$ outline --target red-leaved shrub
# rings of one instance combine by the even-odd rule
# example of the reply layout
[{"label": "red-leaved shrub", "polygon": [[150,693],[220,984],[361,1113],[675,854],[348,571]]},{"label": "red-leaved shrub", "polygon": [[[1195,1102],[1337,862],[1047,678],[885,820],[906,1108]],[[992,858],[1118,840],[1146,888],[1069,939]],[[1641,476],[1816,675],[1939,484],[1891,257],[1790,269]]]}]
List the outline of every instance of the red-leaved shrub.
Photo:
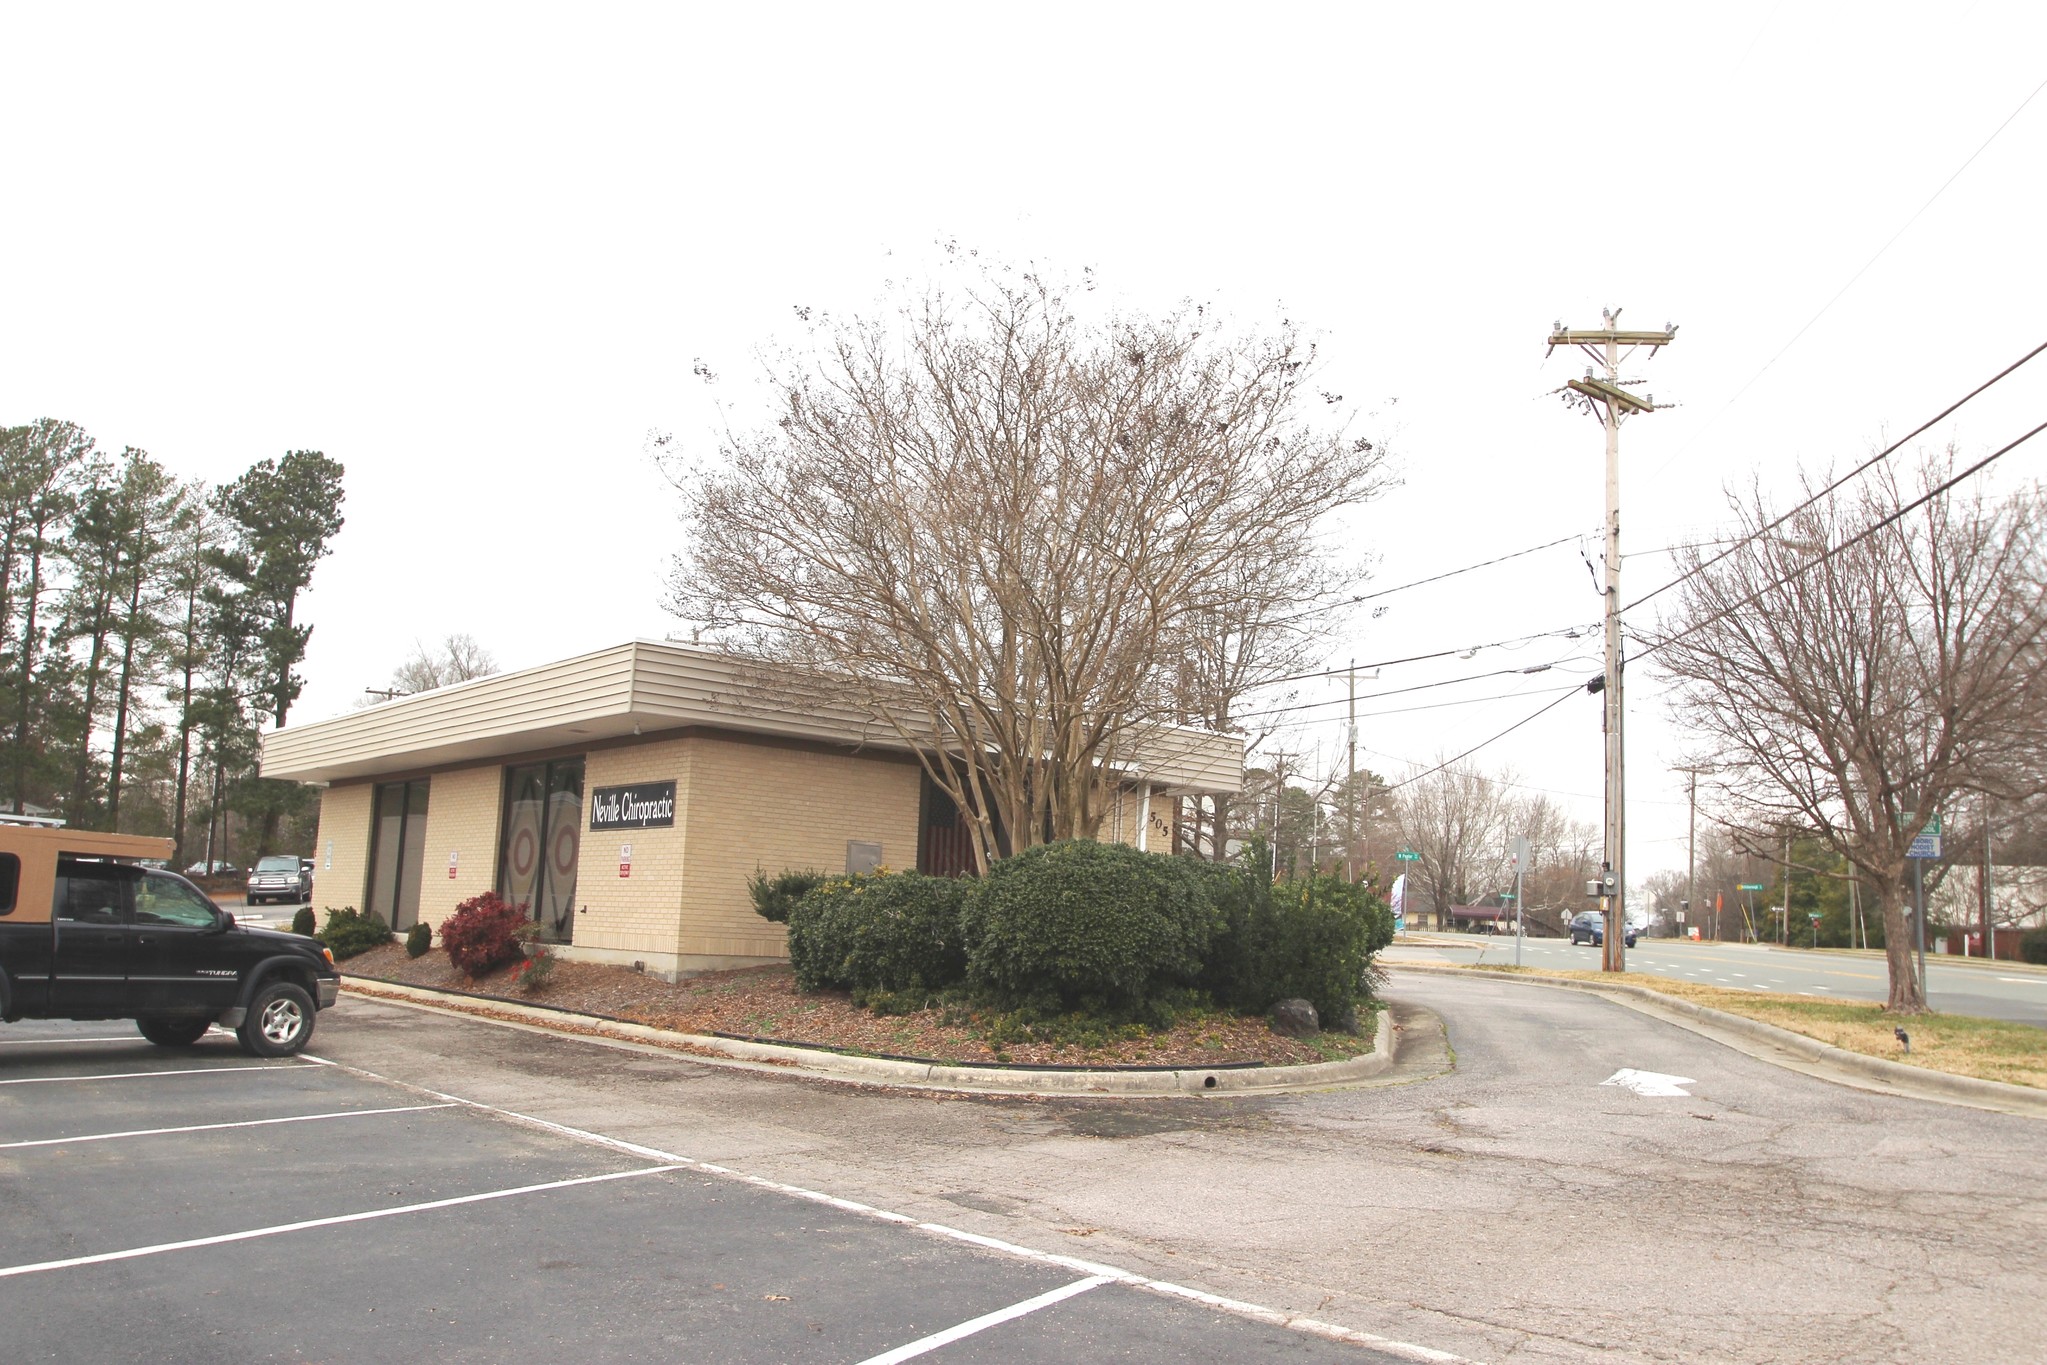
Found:
[{"label": "red-leaved shrub", "polygon": [[526,906],[508,903],[491,891],[465,901],[439,926],[439,936],[452,964],[472,977],[481,977],[500,965],[517,960],[523,955],[519,932],[527,923]]}]

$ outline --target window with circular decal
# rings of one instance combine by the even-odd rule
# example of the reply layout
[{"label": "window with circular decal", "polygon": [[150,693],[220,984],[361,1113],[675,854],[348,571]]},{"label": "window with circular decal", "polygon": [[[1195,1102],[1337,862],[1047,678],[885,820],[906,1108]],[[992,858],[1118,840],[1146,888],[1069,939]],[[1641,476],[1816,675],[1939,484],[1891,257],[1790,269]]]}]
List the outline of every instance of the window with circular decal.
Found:
[{"label": "window with circular decal", "polygon": [[584,760],[577,759],[511,766],[506,771],[498,877],[498,893],[509,902],[522,905],[538,925],[543,939],[568,942],[573,930],[573,904],[580,844]]}]

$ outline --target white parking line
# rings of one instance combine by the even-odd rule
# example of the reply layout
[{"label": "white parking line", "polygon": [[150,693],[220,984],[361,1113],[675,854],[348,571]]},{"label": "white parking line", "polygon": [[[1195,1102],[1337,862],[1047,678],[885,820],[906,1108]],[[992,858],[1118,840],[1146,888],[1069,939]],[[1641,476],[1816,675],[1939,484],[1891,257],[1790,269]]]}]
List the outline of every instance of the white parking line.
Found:
[{"label": "white parking line", "polygon": [[123,1073],[113,1073],[19,1078],[0,1081],[0,1086],[66,1082],[142,1079],[175,1076],[261,1073],[259,1074],[279,1074],[286,1071],[307,1069],[304,1065],[296,1063],[230,1066]]},{"label": "white parking line", "polygon": [[135,1043],[143,1041],[138,1033],[134,1035],[99,1038],[84,1038],[56,1037],[0,1040],[0,1046],[44,1046],[54,1044],[99,1043]]},{"label": "white parking line", "polygon": [[2041,985],[2047,985],[2047,978],[2016,978],[2000,976],[1995,979],[2007,983]]},{"label": "white parking line", "polygon": [[1077,1281],[1005,1308],[986,1314],[863,1361],[859,1365],[896,1365],[992,1327],[1024,1316],[1113,1281],[1111,1277],[1098,1275]]},{"label": "white parking line", "polygon": [[455,1107],[451,1102],[388,1108],[340,1111],[257,1120],[115,1132],[67,1137],[0,1143],[0,1150],[56,1146],[127,1138],[191,1133],[308,1122],[331,1119],[411,1113]]},{"label": "white parking line", "polygon": [[675,1171],[680,1165],[665,1165],[493,1191],[423,1203],[367,1211],[176,1242],[159,1244],[59,1260],[0,1267],[0,1279],[43,1272],[132,1259],[178,1251],[227,1244],[307,1230],[361,1222],[555,1190]]},{"label": "white parking line", "polygon": [[[1252,1303],[1230,1299],[1119,1268],[1015,1244],[754,1175],[587,1130],[580,1129],[397,1080],[360,1068],[309,1056],[305,1059],[440,1100],[448,1100],[507,1120],[631,1154],[672,1163],[677,1167],[729,1177],[750,1185],[1038,1263],[1059,1266],[1090,1276],[1102,1276],[1124,1285],[1201,1304],[1215,1310],[1333,1341],[1366,1346],[1385,1354],[1434,1365],[1472,1365],[1463,1357]],[[588,1039],[569,1039],[600,1047],[608,1044]],[[477,1018],[479,1023],[511,1027],[486,1018]]]}]

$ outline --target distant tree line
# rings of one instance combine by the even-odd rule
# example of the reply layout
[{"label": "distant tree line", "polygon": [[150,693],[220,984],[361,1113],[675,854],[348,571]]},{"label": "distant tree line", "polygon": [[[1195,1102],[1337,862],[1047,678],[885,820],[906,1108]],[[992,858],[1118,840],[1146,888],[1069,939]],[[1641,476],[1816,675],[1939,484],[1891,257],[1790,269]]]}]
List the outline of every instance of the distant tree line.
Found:
[{"label": "distant tree line", "polygon": [[314,806],[308,788],[257,778],[258,736],[265,727],[284,725],[304,685],[299,670],[313,628],[301,616],[301,597],[342,525],[343,466],[315,450],[260,461],[223,487],[181,477],[137,447],[111,454],[75,423],[44,419],[0,429],[0,810],[60,817],[72,826],[169,836],[178,841],[177,861],[245,859],[273,850],[309,847]]}]

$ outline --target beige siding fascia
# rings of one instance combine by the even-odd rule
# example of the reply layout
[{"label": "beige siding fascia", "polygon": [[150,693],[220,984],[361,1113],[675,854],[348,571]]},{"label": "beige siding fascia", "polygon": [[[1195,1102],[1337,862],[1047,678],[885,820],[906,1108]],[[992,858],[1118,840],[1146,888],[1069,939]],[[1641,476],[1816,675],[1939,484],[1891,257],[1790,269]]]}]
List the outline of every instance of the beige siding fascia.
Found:
[{"label": "beige siding fascia", "polygon": [[[406,770],[502,761],[514,752],[595,744],[653,731],[700,727],[906,753],[910,745],[886,722],[832,699],[814,684],[734,656],[671,644],[641,641],[555,663],[401,698],[348,715],[279,730],[263,737],[263,774],[305,781],[343,781]],[[1242,738],[1174,727],[1155,727],[1130,737],[1123,760],[1110,765],[1128,780],[1144,779],[1169,789],[1236,791],[1242,786]]]}]

